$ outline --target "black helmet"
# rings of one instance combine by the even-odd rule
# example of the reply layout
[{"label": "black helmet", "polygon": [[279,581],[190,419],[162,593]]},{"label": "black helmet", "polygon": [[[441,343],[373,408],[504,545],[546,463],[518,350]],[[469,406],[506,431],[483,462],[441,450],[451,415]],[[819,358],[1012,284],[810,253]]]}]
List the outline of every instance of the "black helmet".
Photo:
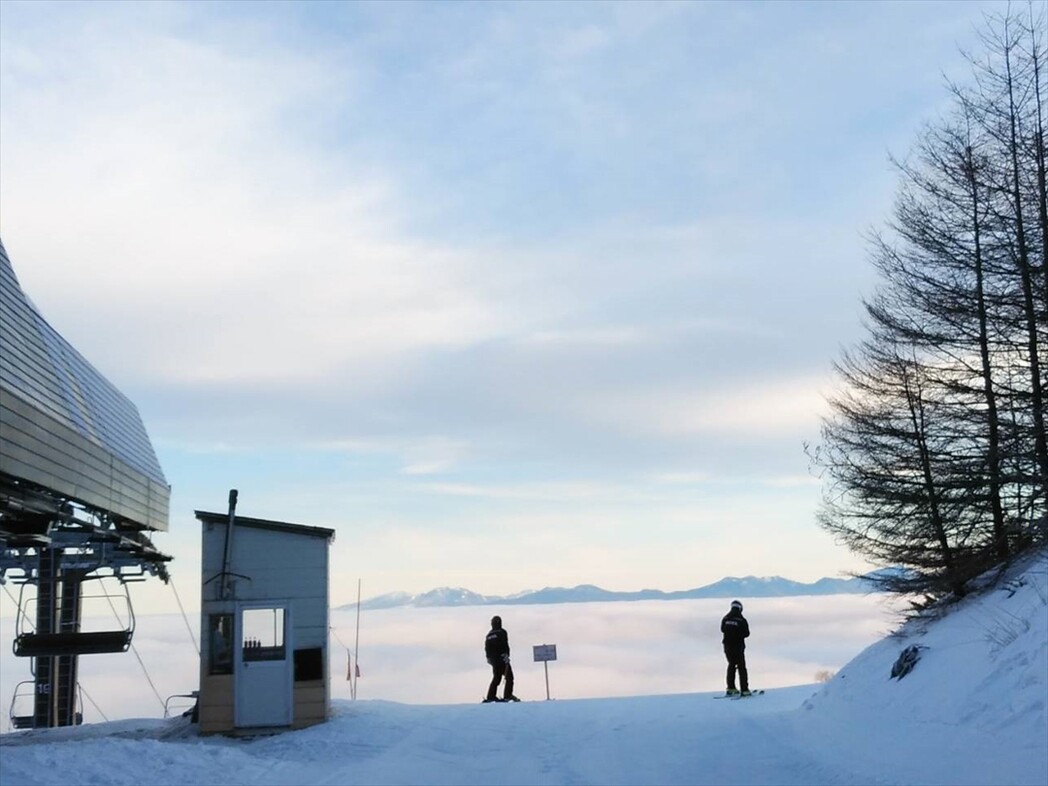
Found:
[{"label": "black helmet", "polygon": [[491,624],[493,628],[497,629],[501,628],[502,624],[502,620],[500,616],[496,615],[491,618]]},{"label": "black helmet", "polygon": [[741,613],[743,610],[743,605],[741,601],[737,600],[733,600],[731,604],[731,609],[736,610],[736,609]]}]

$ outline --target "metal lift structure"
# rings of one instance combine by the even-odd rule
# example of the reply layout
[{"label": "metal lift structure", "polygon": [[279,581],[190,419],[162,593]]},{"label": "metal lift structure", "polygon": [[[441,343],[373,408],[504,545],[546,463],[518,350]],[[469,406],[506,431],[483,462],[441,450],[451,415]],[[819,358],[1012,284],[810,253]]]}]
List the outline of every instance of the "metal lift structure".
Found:
[{"label": "metal lift structure", "polygon": [[[170,491],[136,407],[51,327],[21,289],[5,249],[0,242],[0,583],[20,586],[13,648],[15,655],[32,659],[32,714],[17,713],[13,698],[10,721],[16,729],[77,725],[83,717],[78,710],[78,659],[80,655],[125,652],[130,646],[135,624],[128,585],[152,575],[168,581],[166,565],[172,558],[154,548],[150,535],[167,531]],[[115,612],[114,599],[104,587],[106,579],[119,585],[125,610],[118,623],[102,630],[83,629],[84,600],[104,600]]]}]

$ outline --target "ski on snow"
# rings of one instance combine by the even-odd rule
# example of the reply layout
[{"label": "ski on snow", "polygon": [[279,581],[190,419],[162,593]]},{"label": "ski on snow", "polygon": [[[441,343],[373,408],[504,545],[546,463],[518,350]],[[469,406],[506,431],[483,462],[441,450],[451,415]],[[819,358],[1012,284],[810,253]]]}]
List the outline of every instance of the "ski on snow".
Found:
[{"label": "ski on snow", "polygon": [[765,690],[752,690],[748,696],[743,696],[740,694],[719,694],[712,697],[715,699],[721,699],[740,700],[764,694]]}]

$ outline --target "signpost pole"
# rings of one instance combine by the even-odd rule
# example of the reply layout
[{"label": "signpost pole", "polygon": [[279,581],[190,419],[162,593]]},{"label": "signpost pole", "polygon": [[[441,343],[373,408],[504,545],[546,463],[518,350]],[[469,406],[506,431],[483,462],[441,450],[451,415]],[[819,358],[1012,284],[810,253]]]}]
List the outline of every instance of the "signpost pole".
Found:
[{"label": "signpost pole", "polygon": [[550,700],[549,684],[548,669],[548,661],[544,661],[545,677],[547,700]]}]

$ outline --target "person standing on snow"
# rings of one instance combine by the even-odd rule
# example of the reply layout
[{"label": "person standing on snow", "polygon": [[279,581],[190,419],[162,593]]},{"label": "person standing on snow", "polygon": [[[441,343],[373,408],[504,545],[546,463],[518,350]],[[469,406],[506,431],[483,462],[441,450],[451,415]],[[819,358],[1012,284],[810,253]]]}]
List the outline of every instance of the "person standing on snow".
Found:
[{"label": "person standing on snow", "polygon": [[735,688],[736,680],[736,671],[738,671],[742,696],[749,696],[748,674],[745,659],[745,640],[750,634],[748,623],[742,614],[743,605],[738,599],[731,602],[730,612],[722,619],[721,627],[723,645],[728,664],[727,671],[727,695],[735,695],[741,693]]},{"label": "person standing on snow", "polygon": [[[510,648],[508,642],[508,634],[502,626],[501,616],[495,615],[491,620],[491,629],[485,639],[485,651],[487,662],[492,666],[493,676],[484,703],[502,701],[520,701],[513,693],[514,677],[510,661]],[[502,699],[498,699],[496,695],[498,687],[504,676],[505,684]]]}]

